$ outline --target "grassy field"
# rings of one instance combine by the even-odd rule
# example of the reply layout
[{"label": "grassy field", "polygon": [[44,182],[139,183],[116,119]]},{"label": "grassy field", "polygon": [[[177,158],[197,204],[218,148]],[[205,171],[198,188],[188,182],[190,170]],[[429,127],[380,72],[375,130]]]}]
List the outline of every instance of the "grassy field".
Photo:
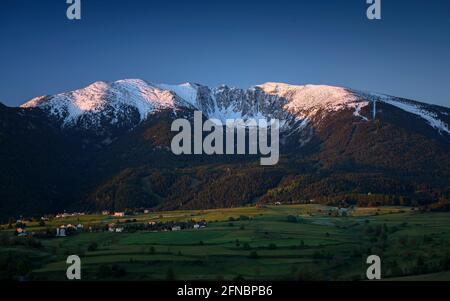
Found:
[{"label": "grassy field", "polygon": [[293,205],[261,208],[251,207],[201,211],[182,211],[153,213],[118,219],[99,215],[90,215],[49,221],[44,228],[35,223],[27,223],[28,231],[38,231],[68,223],[91,225],[130,220],[135,223],[199,220],[207,220],[209,225],[206,229],[160,232],[111,233],[107,232],[91,233],[86,232],[63,238],[34,239],[30,242],[25,238],[8,239],[12,232],[4,228],[0,245],[0,264],[3,278],[26,275],[30,280],[65,280],[66,260],[68,255],[76,254],[82,258],[82,274],[84,280],[233,280],[237,279],[260,280],[364,280],[367,267],[365,261],[368,255],[376,254],[382,258],[382,271],[384,279],[405,280],[450,280],[450,213],[413,212],[410,208],[387,207],[379,208],[356,208],[343,217],[329,216],[329,208],[318,205]]}]

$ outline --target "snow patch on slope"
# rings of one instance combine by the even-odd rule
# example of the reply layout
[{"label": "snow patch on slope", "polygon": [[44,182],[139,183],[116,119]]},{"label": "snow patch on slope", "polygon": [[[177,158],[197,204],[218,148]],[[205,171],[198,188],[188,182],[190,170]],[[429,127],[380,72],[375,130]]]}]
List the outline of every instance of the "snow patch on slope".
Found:
[{"label": "snow patch on slope", "polygon": [[389,104],[401,109],[405,111],[416,115],[427,121],[429,125],[436,129],[441,133],[444,132],[450,134],[449,126],[444,122],[438,118],[438,117],[434,112],[427,110],[425,106],[420,104],[420,103],[404,100],[394,97],[382,94],[376,93],[370,93],[377,97],[381,101]]}]

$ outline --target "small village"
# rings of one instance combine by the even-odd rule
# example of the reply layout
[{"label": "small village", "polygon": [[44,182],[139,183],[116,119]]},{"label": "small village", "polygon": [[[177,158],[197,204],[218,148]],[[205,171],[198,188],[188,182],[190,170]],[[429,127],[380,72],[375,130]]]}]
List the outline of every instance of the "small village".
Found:
[{"label": "small village", "polygon": [[[114,211],[104,210],[98,213],[105,218],[102,222],[84,224],[80,222],[73,223],[64,223],[64,220],[75,220],[80,221],[80,217],[86,216],[92,213],[80,212],[74,212],[70,213],[66,212],[41,217],[38,224],[43,229],[33,232],[27,231],[27,222],[22,219],[17,220],[15,226],[15,235],[18,237],[37,237],[41,238],[62,237],[72,236],[83,232],[98,233],[102,232],[117,233],[134,233],[139,231],[154,232],[162,232],[192,230],[198,230],[206,228],[209,224],[205,221],[182,221],[176,222],[172,221],[168,222],[157,221],[163,216],[153,217],[145,222],[136,219],[135,216],[149,215],[153,212],[148,209],[138,211]],[[350,216],[354,208],[334,207],[329,207],[325,209],[318,210],[319,214],[331,217],[343,217]],[[282,202],[275,202],[273,206],[283,206]],[[262,205],[257,205],[256,208],[265,208],[268,206]],[[56,227],[55,220],[62,220]],[[52,227],[47,226],[47,222],[52,222]],[[316,203],[314,200],[310,200],[310,204]],[[10,222],[9,228],[13,227]]]},{"label": "small village", "polygon": [[[155,232],[183,231],[186,230],[198,230],[207,228],[208,224],[205,220],[200,221],[174,222],[157,222],[158,218],[152,219],[146,222],[136,220],[133,216],[141,213],[137,212],[126,212],[124,211],[112,212],[105,210],[100,215],[105,216],[105,220],[111,219],[111,222],[105,223],[91,223],[87,224],[79,223],[64,223],[64,219],[77,218],[79,221],[81,216],[89,215],[83,212],[65,213],[60,213],[53,216],[42,216],[38,224],[42,230],[32,232],[27,230],[27,221],[20,219],[16,221],[15,234],[18,237],[38,237],[42,238],[61,237],[66,237],[85,232],[96,233],[104,232],[113,233],[134,233],[138,231]],[[57,226],[50,227],[45,224],[51,221],[55,225],[55,220],[62,220]],[[144,210],[143,214],[150,214],[150,210]],[[12,227],[11,222],[9,227]]]}]

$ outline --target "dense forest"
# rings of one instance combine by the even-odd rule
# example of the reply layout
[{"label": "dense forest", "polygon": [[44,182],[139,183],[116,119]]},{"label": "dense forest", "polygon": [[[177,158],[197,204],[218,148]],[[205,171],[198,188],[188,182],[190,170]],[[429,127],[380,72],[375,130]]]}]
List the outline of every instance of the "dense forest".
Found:
[{"label": "dense forest", "polygon": [[301,135],[290,135],[288,140],[282,137],[280,164],[272,167],[260,167],[259,157],[245,156],[174,156],[170,150],[172,115],[168,112],[155,115],[131,131],[117,129],[112,133],[105,130],[107,137],[74,130],[62,132],[59,126],[44,118],[39,110],[23,111],[0,106],[0,162],[2,169],[0,176],[0,211],[3,219],[21,215],[37,215],[65,210],[117,210],[144,208],[163,210],[186,209],[202,209],[276,203],[308,203],[312,202],[348,206],[354,205],[365,206],[398,205],[425,206],[434,210],[447,210],[450,196],[450,136],[439,132],[404,111],[380,104],[380,113],[376,120],[364,121],[347,111],[329,115],[314,132],[313,138],[304,143]]}]

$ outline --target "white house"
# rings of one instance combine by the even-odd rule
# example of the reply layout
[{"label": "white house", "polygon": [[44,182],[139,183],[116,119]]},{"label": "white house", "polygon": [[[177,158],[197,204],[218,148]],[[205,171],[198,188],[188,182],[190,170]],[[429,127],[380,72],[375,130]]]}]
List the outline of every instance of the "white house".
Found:
[{"label": "white house", "polygon": [[114,217],[125,217],[125,212],[115,212],[114,215]]},{"label": "white house", "polygon": [[66,237],[66,230],[65,226],[61,226],[61,227],[56,229],[56,236],[59,237]]},{"label": "white house", "polygon": [[341,216],[347,216],[348,214],[348,209],[346,208],[339,208],[338,211],[338,215]]},{"label": "white house", "polygon": [[174,226],[173,228],[172,226],[172,231],[181,231],[181,227],[179,226]]}]

